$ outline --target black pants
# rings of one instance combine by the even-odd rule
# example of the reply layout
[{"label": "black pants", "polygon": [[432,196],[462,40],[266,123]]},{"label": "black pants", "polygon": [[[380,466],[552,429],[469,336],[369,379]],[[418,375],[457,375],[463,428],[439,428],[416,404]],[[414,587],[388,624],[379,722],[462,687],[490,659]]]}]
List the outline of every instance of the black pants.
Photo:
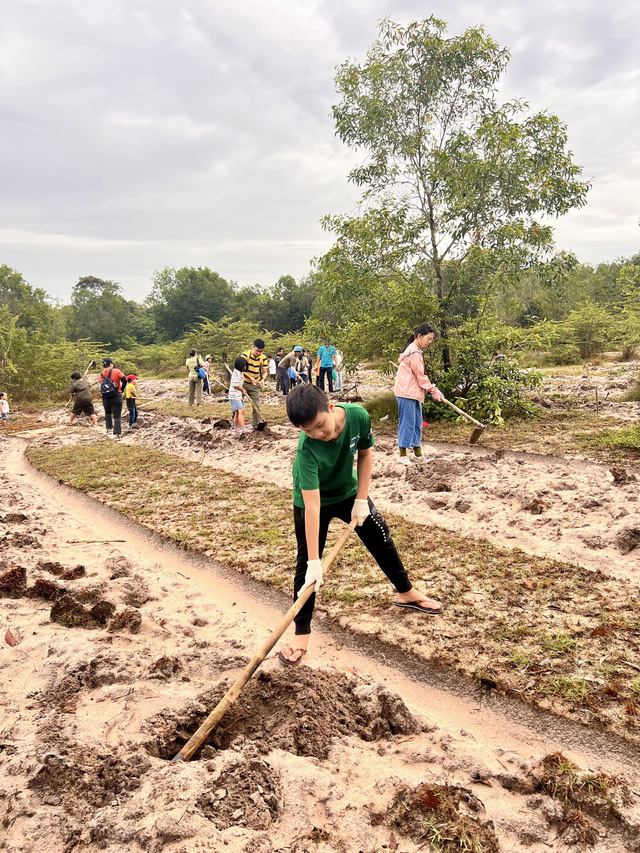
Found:
[{"label": "black pants", "polygon": [[290,388],[290,379],[287,368],[277,368],[277,373],[283,395],[288,395]]},{"label": "black pants", "polygon": [[120,392],[115,397],[111,398],[102,397],[102,399],[105,415],[105,423],[107,431],[113,429],[114,435],[121,435],[121,419],[123,398]]},{"label": "black pants", "polygon": [[[362,525],[355,527],[356,533],[394,587],[398,593],[408,592],[412,586],[393,541],[386,522],[369,498],[370,514]],[[305,509],[294,506],[294,524],[297,543],[297,558],[294,585],[294,600],[304,584],[308,558],[305,530]],[[355,500],[354,496],[340,502],[321,507],[320,514],[319,541],[320,557],[323,552],[331,519],[337,517],[347,523],[351,522],[351,511]],[[308,635],[311,631],[311,621],[315,604],[315,592],[305,604],[294,620],[296,635]]]},{"label": "black pants", "polygon": [[323,391],[325,388],[325,375],[328,380],[328,385],[329,393],[333,393],[333,367],[320,367],[318,379],[318,385]]}]

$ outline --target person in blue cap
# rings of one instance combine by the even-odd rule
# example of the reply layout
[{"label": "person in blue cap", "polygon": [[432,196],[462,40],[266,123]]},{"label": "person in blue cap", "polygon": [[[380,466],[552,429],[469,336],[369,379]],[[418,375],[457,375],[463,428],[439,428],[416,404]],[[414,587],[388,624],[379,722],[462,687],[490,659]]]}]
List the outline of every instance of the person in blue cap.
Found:
[{"label": "person in blue cap", "polygon": [[290,368],[293,372],[293,378],[297,378],[298,374],[296,370],[296,362],[302,352],[302,346],[295,346],[294,349],[281,359],[277,367],[277,371],[280,378],[283,395],[288,396],[291,384],[290,379],[291,379]]}]

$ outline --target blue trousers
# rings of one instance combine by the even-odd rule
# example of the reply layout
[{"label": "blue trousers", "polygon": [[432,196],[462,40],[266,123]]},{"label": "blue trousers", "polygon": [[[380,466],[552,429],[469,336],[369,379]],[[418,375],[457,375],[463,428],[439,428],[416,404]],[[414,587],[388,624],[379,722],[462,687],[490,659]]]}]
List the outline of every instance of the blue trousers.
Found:
[{"label": "blue trousers", "polygon": [[422,420],[422,405],[419,400],[401,397],[396,397],[398,404],[399,413],[398,432],[398,446],[404,448],[421,447]]}]

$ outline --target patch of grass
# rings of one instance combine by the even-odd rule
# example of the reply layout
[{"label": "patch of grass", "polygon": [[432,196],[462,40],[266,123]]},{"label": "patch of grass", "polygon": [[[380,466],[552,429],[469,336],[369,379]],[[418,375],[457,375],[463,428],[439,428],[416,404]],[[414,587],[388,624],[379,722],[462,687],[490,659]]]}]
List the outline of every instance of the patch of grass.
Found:
[{"label": "patch of grass", "polygon": [[398,405],[396,397],[393,393],[386,393],[372,398],[364,402],[363,406],[368,412],[371,418],[374,423],[378,421],[383,417],[396,424],[398,423]]},{"label": "patch of grass", "polygon": [[[145,404],[142,410],[167,417],[173,417],[183,419],[190,418],[201,421],[210,418],[214,420],[223,419],[231,420],[231,411],[228,403],[205,403],[201,406],[189,406],[187,402],[173,401],[160,401]],[[284,405],[270,404],[264,403],[261,407],[262,415],[268,423],[289,424]],[[245,411],[246,420],[249,424],[251,420],[251,408],[248,402]]]},{"label": "patch of grass", "polygon": [[[622,664],[640,660],[640,604],[623,581],[573,565],[497,547],[485,540],[470,539],[435,526],[428,527],[388,514],[387,521],[414,586],[446,604],[443,616],[432,618],[394,608],[392,587],[354,535],[327,574],[319,600],[330,615],[363,622],[384,641],[401,646],[409,653],[458,671],[488,686],[546,706],[585,722],[600,721],[624,737],[640,737],[640,723],[636,715],[640,685],[637,671]],[[295,548],[291,491],[247,479],[137,445],[121,445],[116,456],[105,454],[102,442],[71,447],[31,446],[27,452],[32,464],[63,482],[80,489],[172,540],[290,593],[292,589]],[[344,527],[334,521],[327,539],[327,554]],[[521,578],[536,578],[535,588],[527,589]],[[184,481],[189,484],[186,497],[180,495]],[[616,671],[603,672],[603,663]],[[134,485],[128,476],[136,471]]]},{"label": "patch of grass", "polygon": [[633,425],[618,429],[609,429],[603,430],[593,433],[578,433],[576,437],[583,444],[588,447],[594,448],[603,448],[609,450],[618,450],[631,451],[640,455],[640,424],[633,424]]},{"label": "patch of grass", "polygon": [[547,652],[550,657],[558,657],[567,655],[575,651],[578,645],[578,641],[574,638],[564,635],[557,635],[552,637],[548,636],[543,636],[543,644]]},{"label": "patch of grass", "polygon": [[560,751],[544,756],[537,774],[539,779],[537,790],[545,793],[562,803],[565,814],[565,819],[569,825],[573,824],[585,831],[579,833],[583,841],[589,838],[591,828],[588,822],[584,819],[583,812],[615,820],[621,817],[620,807],[630,804],[631,800],[629,788],[621,778],[605,774],[585,774]]}]

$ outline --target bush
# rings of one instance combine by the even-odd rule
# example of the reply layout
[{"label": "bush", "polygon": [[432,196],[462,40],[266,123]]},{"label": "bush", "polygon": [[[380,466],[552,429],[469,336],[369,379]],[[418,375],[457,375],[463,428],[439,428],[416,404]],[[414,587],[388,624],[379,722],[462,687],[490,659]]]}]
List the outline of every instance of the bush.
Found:
[{"label": "bush", "polygon": [[554,348],[543,356],[542,362],[543,366],[562,366],[577,365],[583,362],[577,347],[572,344],[565,344]]},{"label": "bush", "polygon": [[387,393],[373,398],[364,402],[363,406],[367,411],[373,420],[378,420],[383,417],[388,416],[389,420],[396,423],[398,422],[398,407],[396,398],[393,393]]},{"label": "bush", "polygon": [[591,359],[604,350],[607,343],[612,338],[613,322],[609,311],[603,307],[589,301],[578,309],[572,311],[563,325],[563,329],[568,338],[578,349],[580,355],[583,360]]}]

